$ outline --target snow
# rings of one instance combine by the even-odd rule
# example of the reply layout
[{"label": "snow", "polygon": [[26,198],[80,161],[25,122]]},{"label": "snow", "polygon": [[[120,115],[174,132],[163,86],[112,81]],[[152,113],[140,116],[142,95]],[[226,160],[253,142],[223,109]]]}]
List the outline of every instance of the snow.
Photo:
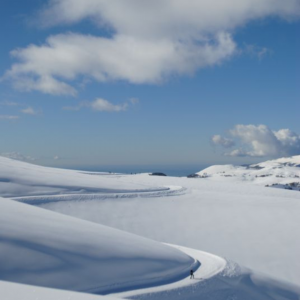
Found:
[{"label": "snow", "polygon": [[53,289],[45,288],[8,282],[0,281],[1,300],[62,300],[117,300],[121,298],[111,297],[105,296],[105,297],[88,294],[75,292],[65,291]]},{"label": "snow", "polygon": [[226,267],[227,263],[224,259],[211,254],[196,250],[178,246],[170,245],[171,246],[178,249],[182,251],[188,255],[195,258],[199,263],[200,261],[200,265],[197,269],[193,268],[194,272],[195,281],[190,279],[190,276],[188,276],[182,280],[177,282],[161,286],[149,288],[130,291],[116,294],[117,296],[125,298],[131,298],[138,295],[144,297],[149,294],[153,297],[155,293],[155,298],[158,298],[157,294],[161,295],[162,292],[167,292],[168,294],[172,292],[180,290],[181,294],[187,294],[187,291],[194,290],[196,285],[195,280],[204,281],[209,279],[222,272]]},{"label": "snow", "polygon": [[201,250],[234,260],[243,265],[276,278],[297,284],[300,277],[300,263],[298,259],[300,246],[300,192],[269,188],[240,181],[235,181],[203,179],[194,179],[167,177],[154,177],[146,175],[123,176],[123,181],[145,183],[155,186],[182,186],[180,193],[171,195],[166,192],[161,192],[155,196],[136,194],[121,195],[115,194],[113,199],[101,194],[81,195],[80,199],[69,196],[62,201],[51,202],[51,195],[44,204],[43,197],[34,199],[38,206],[58,212],[130,232],[159,241]]},{"label": "snow", "polygon": [[254,183],[260,185],[275,187],[293,190],[300,190],[300,155],[291,157],[268,161],[262,163],[245,166],[223,165],[215,165],[196,173],[201,177],[205,177],[216,180],[239,181]]},{"label": "snow", "polygon": [[67,193],[70,194],[93,193],[111,193],[122,192],[124,193],[142,191],[163,190],[166,188],[158,187],[152,187],[146,184],[133,183],[123,182],[121,177],[117,174],[97,173],[51,168],[44,167],[31,164],[14,160],[0,156],[0,186],[1,196],[6,197],[41,195],[51,195]]},{"label": "snow", "polygon": [[121,231],[77,219],[6,199],[0,198],[0,222],[1,226],[0,239],[0,280],[11,281],[21,283],[69,290],[102,293],[107,293],[112,290],[122,290],[170,282],[182,278],[194,264],[194,259],[175,249],[159,243]]},{"label": "snow", "polygon": [[[13,199],[0,198],[0,280],[8,281],[47,287],[102,294],[113,293],[119,297],[128,297],[134,299],[184,299],[245,300],[256,299],[267,300],[300,299],[299,287],[300,267],[299,257],[300,241],[299,228],[300,192],[281,189],[266,188],[265,185],[277,183],[283,186],[298,178],[300,156],[245,167],[217,166],[206,169],[206,178],[182,178],[149,176],[149,174],[129,175],[62,170],[37,166],[0,157],[0,196]],[[189,268],[196,268],[196,280],[188,280]],[[261,177],[270,171],[272,176]],[[182,246],[164,245],[160,242]]]},{"label": "snow", "polygon": [[201,267],[196,270],[194,279],[186,278],[174,283],[156,287],[129,291],[103,297],[89,294],[52,289],[1,281],[0,280],[1,300],[36,300],[40,299],[45,300],[102,300],[133,299],[164,300],[180,300],[184,299],[195,300],[199,299],[206,300],[212,299],[217,300],[231,299],[240,300],[266,300],[299,299],[300,291],[298,287],[287,284],[283,284],[255,274],[250,271],[235,264],[205,252],[195,250],[176,246],[173,246],[203,262]]},{"label": "snow", "polygon": [[123,293],[119,293],[114,295],[128,299],[159,300],[180,300],[184,299],[195,300],[226,300],[280,300],[287,299],[292,300],[300,298],[300,288],[294,285],[289,284],[276,281],[261,275],[257,275],[250,270],[242,267],[233,262],[228,261],[204,252],[186,248],[178,247],[179,249],[203,262],[200,268],[194,274],[195,278],[191,279],[188,277],[181,281],[165,286],[131,291]]}]

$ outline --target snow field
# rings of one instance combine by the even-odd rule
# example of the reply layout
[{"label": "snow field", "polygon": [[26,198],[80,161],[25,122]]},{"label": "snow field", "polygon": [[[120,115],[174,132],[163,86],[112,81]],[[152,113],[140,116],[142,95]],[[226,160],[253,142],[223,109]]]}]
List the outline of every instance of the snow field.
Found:
[{"label": "snow field", "polygon": [[5,197],[32,196],[39,195],[75,194],[100,193],[123,193],[161,191],[167,190],[167,188],[159,187],[154,187],[144,184],[123,182],[123,177],[118,175],[112,175],[105,173],[90,173],[86,172],[45,167],[34,165],[27,163],[13,160],[8,158],[0,157],[0,196]]},{"label": "snow field", "polygon": [[159,300],[181,300],[185,299],[192,300],[233,300],[291,300],[300,299],[300,287],[276,281],[262,275],[258,275],[250,270],[242,267],[233,262],[225,260],[221,258],[204,252],[182,247],[174,246],[189,255],[197,259],[202,262],[201,266],[195,273],[195,279],[188,277],[178,282],[164,286],[145,289],[116,294],[113,295],[128,299]]},{"label": "snow field", "polygon": [[201,250],[236,261],[240,264],[273,277],[298,284],[300,276],[300,263],[298,259],[300,246],[300,192],[268,188],[241,182],[232,182],[216,181],[208,179],[193,179],[168,177],[160,178],[144,175],[136,175],[134,176],[124,176],[123,181],[135,180],[142,183],[147,182],[153,186],[161,186],[180,185],[186,188],[185,193],[178,196],[166,197],[153,197],[147,198],[141,197],[123,198],[111,200],[97,199],[97,194],[92,201],[88,198],[78,201],[68,201],[52,203],[39,204],[41,207],[130,232],[159,241]]},{"label": "snow field", "polygon": [[105,297],[94,295],[82,293],[66,291],[54,289],[44,288],[33,286],[2,281],[0,281],[1,300],[120,300],[120,298],[112,297],[105,296]]},{"label": "snow field", "polygon": [[0,280],[61,289],[90,292],[101,294],[119,290],[124,290],[168,283],[182,278],[195,263],[194,259],[174,248],[134,235],[100,225],[59,214],[7,199],[0,198]]},{"label": "snow field", "polygon": [[175,290],[176,291],[180,290],[181,294],[186,294],[190,289],[194,289],[198,281],[205,281],[222,272],[226,267],[227,262],[222,258],[211,254],[196,250],[178,246],[172,245],[168,245],[180,250],[192,257],[198,262],[197,268],[193,268],[194,272],[194,280],[190,279],[189,271],[184,279],[173,283],[161,286],[143,289],[136,290],[115,294],[113,295],[124,298],[128,298],[145,297],[145,295],[151,294],[152,296],[164,292],[170,293]]},{"label": "snow field", "polygon": [[[245,176],[245,167],[222,167],[211,168],[211,175],[207,178],[194,179],[150,176],[145,174],[131,176],[127,175],[84,172],[46,168],[0,158],[0,195],[14,198],[19,202],[0,198],[0,280],[100,294],[113,293],[118,296],[132,299],[167,300],[201,299],[206,300],[293,300],[300,299],[300,288],[292,284],[299,284],[300,270],[299,260],[300,238],[299,234],[300,192],[265,188],[264,183],[280,179],[283,187],[286,179],[297,178],[299,156],[250,166]],[[172,247],[98,224],[103,224],[164,242],[200,249],[223,256],[254,269],[255,273],[237,264],[208,253],[177,246]],[[60,291],[50,290],[27,286],[16,285],[15,291],[24,291],[25,298],[37,290],[37,296],[47,300],[48,295],[56,293],[54,297],[61,297]],[[0,282],[10,300],[16,300],[12,284]],[[89,300],[88,295],[74,293],[62,296],[82,300]],[[188,275],[191,268],[196,268],[195,280],[190,280]],[[48,210],[43,209],[18,202],[30,203]],[[270,276],[258,275],[257,270]],[[235,176],[222,176],[231,172]],[[272,175],[265,176],[272,169]],[[281,282],[270,277],[279,278]]]}]

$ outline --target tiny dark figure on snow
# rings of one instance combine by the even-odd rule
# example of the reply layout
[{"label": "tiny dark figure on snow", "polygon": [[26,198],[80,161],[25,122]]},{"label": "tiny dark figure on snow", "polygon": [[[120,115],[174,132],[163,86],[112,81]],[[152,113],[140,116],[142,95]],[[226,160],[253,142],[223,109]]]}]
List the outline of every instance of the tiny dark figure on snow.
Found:
[{"label": "tiny dark figure on snow", "polygon": [[190,272],[190,279],[192,279],[193,278],[194,280],[194,271],[192,269]]}]

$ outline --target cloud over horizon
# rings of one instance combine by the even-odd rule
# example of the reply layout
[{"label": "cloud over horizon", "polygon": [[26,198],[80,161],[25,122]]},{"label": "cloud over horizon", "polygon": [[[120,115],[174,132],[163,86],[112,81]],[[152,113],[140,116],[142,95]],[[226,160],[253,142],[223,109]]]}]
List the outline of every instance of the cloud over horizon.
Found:
[{"label": "cloud over horizon", "polygon": [[265,125],[243,125],[241,124],[236,126],[229,131],[230,138],[226,138],[219,135],[212,136],[212,143],[217,146],[220,146],[224,148],[231,148],[236,145],[239,147],[231,151],[222,153],[226,156],[241,157],[249,156],[250,157],[262,157],[269,156],[274,157],[288,155],[288,156],[300,154],[300,135],[288,129],[281,129],[275,132]]},{"label": "cloud over horizon", "polygon": [[[16,61],[3,77],[10,79],[17,89],[28,91],[34,90],[53,95],[76,95],[77,89],[73,82],[77,78],[88,79],[103,82],[120,80],[135,84],[155,84],[167,80],[170,76],[192,74],[202,68],[219,64],[233,56],[238,48],[232,34],[236,29],[250,21],[270,16],[276,16],[286,19],[300,17],[300,5],[298,0],[230,0],[218,1],[214,0],[206,1],[186,0],[182,1],[162,0],[145,1],[137,0],[116,0],[112,1],[104,0],[52,0],[40,13],[40,20],[43,26],[70,25],[89,19],[93,21],[100,28],[107,30],[109,36],[86,35],[78,33],[68,33],[49,36],[43,45],[30,45],[24,48],[15,49],[11,53]],[[263,56],[267,50],[263,48],[257,54]]]}]

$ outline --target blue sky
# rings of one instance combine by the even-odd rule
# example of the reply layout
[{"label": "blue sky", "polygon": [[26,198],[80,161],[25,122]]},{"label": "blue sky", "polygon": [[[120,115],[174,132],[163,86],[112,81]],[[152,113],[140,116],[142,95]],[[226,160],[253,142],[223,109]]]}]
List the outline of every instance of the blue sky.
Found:
[{"label": "blue sky", "polygon": [[[185,15],[182,8],[174,8],[169,0],[155,1],[148,8],[141,8],[135,0],[130,0],[126,11],[117,0],[114,8],[107,2],[102,6],[93,0],[86,1],[78,13],[78,0],[59,0],[56,8],[52,1],[45,9],[45,1],[35,0],[19,1],[13,0],[0,2],[0,35],[2,39],[0,50],[0,65],[2,78],[0,84],[0,128],[1,140],[0,153],[45,165],[81,168],[107,169],[150,166],[165,166],[169,168],[196,168],[217,163],[248,163],[286,155],[300,154],[300,129],[299,114],[300,76],[299,1],[289,0],[282,6],[278,0],[263,0],[256,8],[256,1],[241,0],[242,5],[232,12],[225,5],[216,11],[204,1],[195,8],[192,0],[183,2]],[[228,7],[235,0],[226,0]],[[51,35],[53,41],[46,42]],[[144,19],[138,16],[145,13]],[[13,49],[16,55],[9,54]],[[159,10],[163,2],[165,7]]]}]

